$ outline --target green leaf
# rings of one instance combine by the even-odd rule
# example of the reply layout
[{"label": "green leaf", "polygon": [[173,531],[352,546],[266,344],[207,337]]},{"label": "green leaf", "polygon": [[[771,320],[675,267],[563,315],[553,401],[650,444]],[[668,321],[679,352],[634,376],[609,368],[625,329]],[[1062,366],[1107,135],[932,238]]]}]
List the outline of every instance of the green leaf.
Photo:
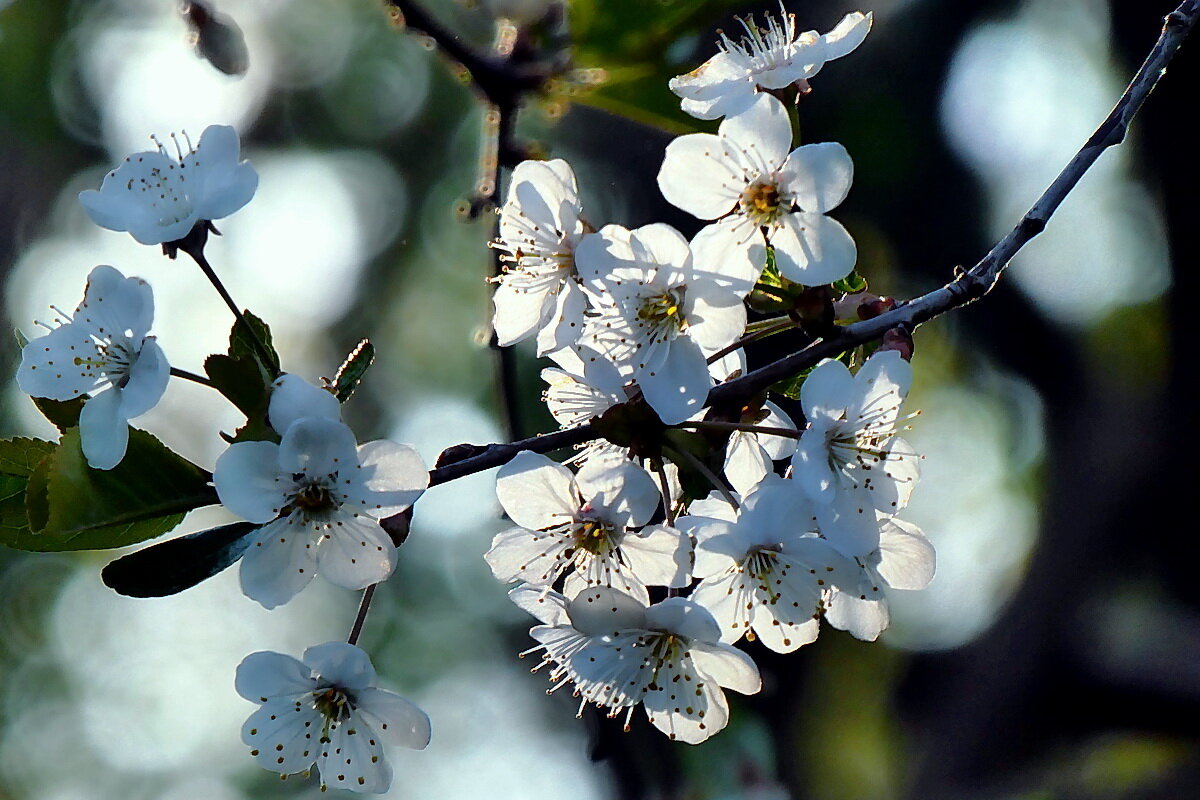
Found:
[{"label": "green leaf", "polygon": [[334,379],[334,392],[339,402],[344,402],[350,397],[370,366],[374,359],[375,351],[374,346],[366,339],[362,339],[347,357],[339,368]]},{"label": "green leaf", "polygon": [[[235,321],[230,334],[229,357],[247,359],[261,364],[267,373],[268,380],[272,380],[281,373],[281,362],[273,344],[270,328],[265,322],[248,311],[242,312],[246,325],[239,321]],[[266,349],[266,353],[260,352],[259,342]]]},{"label": "green leaf", "polygon": [[26,496],[31,475],[35,472],[39,463],[49,456],[55,449],[54,443],[30,438],[17,438],[0,441],[0,544],[20,549],[27,543],[32,532],[26,507]]},{"label": "green leaf", "polygon": [[219,573],[240,559],[250,543],[253,534],[261,526],[248,522],[238,522],[188,535],[154,545],[111,562],[102,570],[102,578],[105,584],[120,594],[133,597],[157,597],[175,594],[191,587]]},{"label": "green leaf", "polygon": [[31,398],[38,409],[60,432],[65,432],[68,428],[76,427],[84,404],[87,399],[85,395],[66,401],[59,401],[46,398]]},{"label": "green leaf", "polygon": [[269,401],[269,387],[257,363],[253,359],[235,358],[225,355],[215,354],[208,357],[204,363],[205,372],[215,388],[250,419],[265,416]]},{"label": "green leaf", "polygon": [[131,429],[127,455],[115,469],[104,471],[89,468],[80,446],[79,429],[66,430],[58,448],[44,458],[29,479],[26,507],[33,533],[23,540],[22,549],[45,551],[104,549],[124,546],[159,536],[175,527],[189,510],[218,502],[207,472],[166,448],[160,441],[145,431]]},{"label": "green leaf", "polygon": [[868,288],[868,283],[862,276],[853,270],[848,276],[832,284],[833,288],[837,291],[849,294],[853,294],[864,291]]}]

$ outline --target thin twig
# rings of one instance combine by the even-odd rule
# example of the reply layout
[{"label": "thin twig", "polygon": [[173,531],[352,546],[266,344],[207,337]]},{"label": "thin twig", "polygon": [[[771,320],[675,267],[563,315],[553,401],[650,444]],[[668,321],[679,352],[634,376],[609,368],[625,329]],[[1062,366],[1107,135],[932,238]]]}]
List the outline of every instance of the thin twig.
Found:
[{"label": "thin twig", "polygon": [[705,421],[687,421],[671,426],[677,428],[703,430],[734,431],[747,432],[798,439],[804,433],[796,429],[764,426],[747,423],[715,421],[703,420]]},{"label": "thin twig", "polygon": [[225,287],[204,255],[202,250],[188,249],[187,253],[197,264],[221,297],[234,316],[237,322],[247,333],[263,361],[264,367],[268,367],[274,360],[270,351],[247,320],[241,310]]},{"label": "thin twig", "polygon": [[[1200,17],[1200,0],[1187,0],[1166,17],[1160,37],[1115,106],[1113,111],[1011,232],[1000,241],[980,262],[944,287],[908,301],[880,316],[839,328],[837,336],[824,338],[801,350],[746,375],[713,388],[707,397],[707,405],[731,402],[751,396],[773,384],[848,349],[880,338],[891,328],[904,327],[911,330],[922,323],[981,298],[991,290],[1007,265],[1019,250],[1043,230],[1050,217],[1104,150],[1123,141],[1133,118]],[[474,455],[430,472],[430,486],[442,483],[502,465],[523,450],[544,453],[586,442],[599,437],[594,425],[587,424],[507,444],[489,444]]]},{"label": "thin twig", "polygon": [[170,375],[212,388],[213,384],[208,378],[176,367],[170,367]]},{"label": "thin twig", "polygon": [[377,584],[370,584],[364,591],[357,614],[347,639],[348,644],[356,645],[363,629],[366,617],[370,607]]}]

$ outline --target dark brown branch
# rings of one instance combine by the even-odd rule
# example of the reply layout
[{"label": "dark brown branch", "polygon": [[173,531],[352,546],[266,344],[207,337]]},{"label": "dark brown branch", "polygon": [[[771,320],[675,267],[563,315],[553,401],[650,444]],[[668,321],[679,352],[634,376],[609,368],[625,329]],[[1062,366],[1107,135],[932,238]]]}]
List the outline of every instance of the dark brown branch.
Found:
[{"label": "dark brown branch", "polygon": [[[983,259],[946,286],[911,300],[880,316],[840,328],[836,337],[825,338],[793,354],[739,378],[714,388],[708,395],[708,406],[745,399],[788,377],[848,349],[880,338],[889,330],[899,327],[910,330],[925,322],[987,295],[1017,252],[1044,229],[1050,217],[1104,150],[1124,141],[1131,121],[1159,80],[1178,49],[1200,17],[1200,0],[1187,0],[1165,18],[1163,29],[1157,42],[1115,106],[1112,112],[1010,233],[997,243]],[[545,453],[583,443],[599,436],[592,423],[508,444],[494,444],[477,448],[473,455],[430,471],[430,485],[435,485],[501,465],[523,450]]]}]

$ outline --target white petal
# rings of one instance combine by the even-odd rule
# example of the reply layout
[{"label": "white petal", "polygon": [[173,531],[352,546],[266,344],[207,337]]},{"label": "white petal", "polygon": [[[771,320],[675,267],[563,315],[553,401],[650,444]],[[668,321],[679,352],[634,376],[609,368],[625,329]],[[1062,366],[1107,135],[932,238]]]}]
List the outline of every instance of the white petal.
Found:
[{"label": "white petal", "polygon": [[688,335],[707,353],[713,353],[733,343],[745,332],[747,316],[742,296],[732,289],[713,280],[694,280],[688,287],[685,299],[685,317],[688,323]]},{"label": "white petal", "polygon": [[801,387],[801,404],[806,417],[811,422],[816,418],[835,419],[842,418],[855,399],[857,392],[853,378],[845,364],[834,359],[826,359],[810,372]]},{"label": "white petal", "polygon": [[[671,739],[697,745],[723,729],[728,722],[728,704],[715,680],[693,677],[690,653],[682,656],[681,663],[667,662],[659,671],[653,688],[645,693],[644,703],[648,719]],[[682,679],[686,675],[692,680]]]},{"label": "white petal", "polygon": [[799,208],[807,212],[825,213],[835,208],[846,198],[853,180],[853,163],[844,146],[834,142],[807,144],[794,150],[788,157],[783,169],[786,190],[792,193]]},{"label": "white petal", "polygon": [[681,587],[686,586],[690,580],[692,557],[692,547],[690,539],[679,531],[663,525],[655,525],[646,528],[637,534],[625,537],[621,544],[622,551],[631,570],[643,584],[656,586]]},{"label": "white petal", "polygon": [[832,502],[827,504],[817,503],[814,508],[821,532],[828,542],[840,552],[851,557],[864,557],[879,548],[880,524],[879,516],[870,502],[874,497],[873,493],[861,489],[857,491],[839,491],[834,493]]},{"label": "white petal", "polygon": [[349,427],[336,420],[317,417],[308,417],[296,421],[284,432],[279,448],[279,465],[284,473],[303,472],[311,476],[323,476],[351,470],[358,464],[357,445],[355,438]]},{"label": "white petal", "polygon": [[932,544],[919,528],[913,524],[894,518],[882,524],[880,535],[880,559],[875,568],[892,589],[917,590],[925,588],[933,579],[936,563],[936,555]]},{"label": "white petal", "polygon": [[266,703],[249,717],[242,728],[242,741],[253,748],[252,753],[257,763],[263,768],[286,775],[302,771],[311,766],[317,755],[322,716],[308,704],[298,704],[289,699],[276,699]]},{"label": "white petal", "polygon": [[509,591],[509,597],[518,607],[532,615],[545,625],[559,627],[569,625],[570,621],[567,611],[567,599],[561,594],[538,587],[520,586]]},{"label": "white petal", "polygon": [[170,367],[166,357],[154,337],[147,337],[143,342],[140,350],[129,371],[128,380],[123,388],[118,390],[121,396],[120,414],[127,419],[135,418],[151,410],[159,401],[164,394],[170,378]]},{"label": "white petal", "polygon": [[747,695],[757,694],[761,687],[761,679],[755,663],[747,654],[736,648],[720,643],[694,642],[690,648],[692,659],[698,671],[718,682],[720,686]]},{"label": "white petal", "polygon": [[260,703],[275,697],[290,697],[314,690],[310,667],[286,654],[268,651],[260,651],[246,656],[237,668],[235,678],[235,690],[245,699]]},{"label": "white petal", "polygon": [[268,524],[261,529],[241,560],[240,583],[244,594],[269,609],[285,604],[310,582],[316,570],[316,549],[313,543],[313,534],[299,525],[289,525],[286,519]]},{"label": "white petal", "polygon": [[428,485],[429,476],[427,468],[417,451],[410,446],[386,440],[377,440],[360,446],[357,451],[359,466],[348,485],[344,481],[349,476],[344,469],[341,475],[348,501],[358,504],[370,516],[378,519],[398,513],[410,507],[420,496]]},{"label": "white petal", "polygon": [[[779,460],[790,457],[795,451],[797,444],[797,438],[764,434],[756,434],[759,443],[772,460]],[[767,416],[758,424],[763,427],[795,429],[795,422],[774,403],[767,400],[764,404],[764,410],[768,412]]]},{"label": "white petal", "polygon": [[700,230],[692,242],[694,265],[697,272],[726,286],[740,297],[744,297],[752,291],[766,264],[766,250],[765,241],[758,228],[742,215],[733,215]]},{"label": "white petal", "polygon": [[743,164],[752,165],[764,173],[779,169],[784,163],[791,148],[792,130],[787,112],[781,101],[768,93],[759,93],[742,113],[727,118],[719,127],[719,136],[728,142],[729,148],[741,151]]},{"label": "white petal", "polygon": [[687,598],[679,597],[669,597],[646,610],[646,625],[648,629],[672,632],[698,641],[717,642],[720,637],[720,630],[711,613],[702,606]]},{"label": "white petal", "polygon": [[318,569],[321,575],[334,584],[350,589],[360,589],[383,580],[392,574],[396,564],[397,550],[390,538],[373,518],[359,515],[352,516],[346,515],[321,532],[324,538],[320,541],[317,556]]},{"label": "white petal", "polygon": [[781,217],[781,227],[774,229],[769,237],[776,250],[776,262],[782,277],[809,286],[824,285],[843,278],[853,270],[857,260],[857,250],[855,242],[843,226],[835,220],[818,213],[795,212]]},{"label": "white petal", "polygon": [[317,766],[321,776],[322,785],[339,789],[380,794],[387,792],[391,785],[393,772],[380,743],[375,737],[375,733],[359,714],[352,714],[346,721],[330,725],[329,741],[321,743],[317,757]]},{"label": "white petal", "polygon": [[811,428],[802,435],[792,459],[793,479],[805,495],[820,504],[832,503],[837,490],[837,476],[830,464],[829,457],[829,447],[825,439],[823,429]]},{"label": "white petal", "polygon": [[573,517],[579,506],[573,477],[569,469],[542,455],[524,450],[497,471],[497,496],[506,513],[517,525],[533,530],[540,530],[564,523]]},{"label": "white petal", "polygon": [[123,458],[127,449],[129,433],[128,422],[121,412],[121,394],[119,390],[109,389],[94,396],[85,403],[80,415],[79,426],[82,449],[89,465],[94,469],[108,470],[118,465]]},{"label": "white petal", "polygon": [[890,617],[886,601],[882,599],[872,600],[864,600],[843,591],[835,591],[830,598],[825,614],[826,620],[835,628],[846,631],[856,638],[865,641],[874,641],[889,625]]},{"label": "white petal", "polygon": [[646,628],[647,610],[643,604],[629,595],[608,587],[593,587],[584,590],[567,603],[567,610],[572,626],[581,633],[591,636],[613,635],[617,631]]},{"label": "white petal", "polygon": [[567,552],[573,548],[573,542],[567,537],[548,532],[533,531],[517,526],[497,534],[484,557],[496,579],[505,583],[519,579],[535,586],[544,586],[553,583],[572,562]]},{"label": "white petal", "polygon": [[871,28],[873,19],[872,13],[863,14],[856,11],[846,15],[833,30],[822,36],[825,46],[825,60],[832,60],[845,56],[857,48],[864,40]]},{"label": "white petal", "polygon": [[724,467],[724,472],[732,487],[740,494],[744,496],[752,492],[767,474],[771,472],[772,465],[765,451],[758,443],[758,439],[752,434],[741,432],[734,432],[730,436],[727,446]]},{"label": "white petal", "polygon": [[431,738],[431,727],[429,717],[418,706],[407,699],[389,691],[371,687],[357,691],[355,699],[359,709],[384,740],[390,744],[421,750],[428,746]]},{"label": "white petal", "polygon": [[701,219],[716,219],[734,210],[746,184],[739,168],[738,159],[727,142],[712,134],[700,133],[678,137],[669,143],[657,179],[660,190],[667,201]]},{"label": "white petal", "polygon": [[587,308],[587,296],[575,279],[567,279],[561,284],[561,288],[555,297],[555,301],[550,314],[538,336],[537,354],[541,356],[566,348],[576,343],[582,333],[584,322],[584,315]]},{"label": "white petal", "polygon": [[254,195],[258,182],[258,174],[248,162],[240,162],[240,145],[237,133],[232,127],[221,125],[210,125],[203,131],[195,152],[186,157],[183,162],[191,172],[193,198],[198,216],[202,219],[212,220],[224,218],[244,206]]},{"label": "white petal", "polygon": [[546,305],[554,300],[550,292],[554,285],[548,282],[543,287],[531,288],[515,280],[516,272],[500,278],[492,299],[494,307],[493,324],[499,346],[508,346],[525,339],[534,334],[539,328],[545,315]]},{"label": "white petal", "polygon": [[750,630],[751,610],[746,607],[753,602],[753,592],[746,587],[746,577],[734,567],[730,567],[727,571],[707,577],[696,585],[689,598],[704,607],[713,617],[718,624],[721,633],[719,641],[729,644],[736,642]]},{"label": "white petal", "polygon": [[349,690],[358,690],[374,685],[376,674],[369,657],[361,648],[344,642],[332,641],[309,647],[303,654],[302,661],[316,673],[325,683]]},{"label": "white petal", "polygon": [[82,322],[102,337],[109,339],[127,337],[137,342],[149,332],[153,318],[153,305],[152,290],[147,282],[139,278],[128,278],[111,266],[101,265],[94,268],[88,276],[84,299],[75,310],[74,319],[76,323]]},{"label": "white petal", "polygon": [[646,400],[665,424],[672,425],[685,421],[702,408],[712,384],[704,354],[696,343],[685,337],[680,337],[670,344],[668,356],[658,369],[642,369],[637,376],[637,380],[643,391]]},{"label": "white petal", "polygon": [[336,397],[330,392],[314,385],[295,374],[285,373],[276,379],[272,386],[268,409],[268,419],[273,429],[282,436],[295,421],[305,417],[317,417],[340,421],[341,417],[341,406]]},{"label": "white petal", "polygon": [[656,273],[656,280],[661,284],[668,286],[676,286],[690,279],[691,252],[687,240],[672,226],[662,223],[654,223],[636,229],[630,232],[630,242],[635,261],[661,266]]},{"label": "white petal", "polygon": [[[728,521],[707,517],[689,515],[676,519],[677,528],[692,535],[696,539],[695,562],[693,569],[694,575],[699,578],[704,578],[721,573],[743,558],[751,545],[744,528],[732,520]],[[698,503],[692,503],[693,510]]]},{"label": "white petal", "polygon": [[213,481],[221,503],[233,513],[252,522],[264,523],[273,520],[279,514],[287,499],[286,489],[291,487],[290,476],[281,475],[279,461],[279,446],[271,442],[242,442],[231,445],[217,460],[213,475]]},{"label": "white petal", "polygon": [[861,394],[861,401],[851,413],[880,428],[892,428],[899,416],[899,408],[911,388],[913,376],[911,364],[896,351],[875,352],[863,365],[855,376],[855,382]]},{"label": "white petal", "polygon": [[662,500],[659,486],[646,470],[625,458],[617,457],[593,458],[581,467],[575,478],[580,493],[585,501],[585,506],[617,527],[626,528],[638,527],[645,524],[658,508]]},{"label": "white petal", "polygon": [[45,336],[29,341],[22,350],[17,380],[20,390],[32,396],[62,401],[73,399],[96,388],[98,381],[106,381],[100,371],[85,364],[75,364],[75,358],[95,360],[100,358],[97,346],[84,325],[64,324]]}]

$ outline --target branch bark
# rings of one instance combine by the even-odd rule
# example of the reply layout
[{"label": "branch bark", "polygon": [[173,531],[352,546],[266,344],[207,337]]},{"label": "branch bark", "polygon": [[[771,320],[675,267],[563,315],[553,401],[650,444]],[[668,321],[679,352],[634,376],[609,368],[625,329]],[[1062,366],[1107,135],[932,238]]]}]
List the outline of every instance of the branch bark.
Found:
[{"label": "branch bark", "polygon": [[[962,271],[947,285],[906,302],[877,317],[840,328],[836,336],[825,338],[780,360],[710,390],[706,405],[744,400],[778,382],[845,350],[880,338],[890,329],[900,327],[911,331],[923,323],[989,294],[1014,256],[1030,241],[1044,230],[1051,216],[1105,150],[1124,141],[1132,120],[1166,70],[1169,63],[1200,18],[1200,0],[1186,0],[1166,17],[1158,40],[1109,115],[1012,230],[969,270]],[[504,464],[522,450],[544,453],[590,441],[599,435],[592,422],[583,425],[506,444],[494,444],[472,448],[471,455],[431,470],[429,482],[433,486]],[[398,7],[412,5],[401,0],[388,0]]]}]

